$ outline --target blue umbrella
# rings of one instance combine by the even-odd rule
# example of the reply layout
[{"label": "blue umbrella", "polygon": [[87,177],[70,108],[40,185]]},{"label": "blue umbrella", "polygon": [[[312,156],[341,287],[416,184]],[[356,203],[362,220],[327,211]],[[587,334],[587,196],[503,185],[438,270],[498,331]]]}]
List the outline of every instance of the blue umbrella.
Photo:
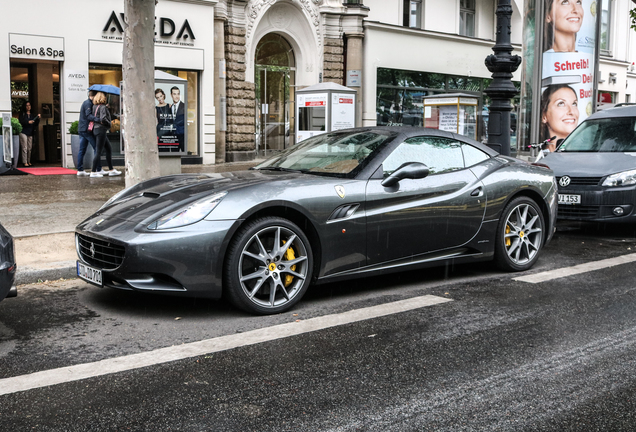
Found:
[{"label": "blue umbrella", "polygon": [[120,88],[116,86],[110,85],[96,84],[89,87],[89,90],[97,91],[111,94],[120,95]]}]

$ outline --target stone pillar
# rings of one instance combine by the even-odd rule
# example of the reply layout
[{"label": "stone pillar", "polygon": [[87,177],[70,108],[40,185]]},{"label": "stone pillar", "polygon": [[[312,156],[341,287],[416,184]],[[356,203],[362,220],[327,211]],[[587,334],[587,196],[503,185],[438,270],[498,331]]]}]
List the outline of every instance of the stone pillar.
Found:
[{"label": "stone pillar", "polygon": [[349,71],[357,71],[359,81],[362,77],[363,71],[363,34],[346,34],[346,41],[347,46],[346,55],[346,66],[347,72],[345,75],[345,85],[356,90],[356,116],[355,123],[356,127],[362,126],[362,94],[363,96],[361,80],[356,85],[351,85],[352,83],[347,82],[347,78],[349,75]]},{"label": "stone pillar", "polygon": [[246,60],[245,56],[246,48],[246,29],[242,27],[236,27],[228,24],[225,28],[225,46],[227,101],[226,162],[252,160],[256,157],[255,146],[255,84],[246,82]]},{"label": "stone pillar", "polygon": [[215,163],[224,163],[226,159],[226,142],[227,120],[226,80],[225,53],[225,25],[226,19],[219,17],[215,17],[214,24],[214,55],[216,70],[214,82],[215,102],[215,114],[216,118],[215,125]]},{"label": "stone pillar", "polygon": [[333,82],[344,86],[343,80],[344,78],[344,43],[342,38],[325,38],[324,43],[323,81],[324,82]]}]

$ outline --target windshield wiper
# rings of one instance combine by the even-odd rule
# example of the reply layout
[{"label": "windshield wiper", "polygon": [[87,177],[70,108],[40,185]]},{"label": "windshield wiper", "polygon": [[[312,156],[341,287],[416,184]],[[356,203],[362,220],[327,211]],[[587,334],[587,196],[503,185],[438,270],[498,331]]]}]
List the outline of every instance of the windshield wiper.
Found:
[{"label": "windshield wiper", "polygon": [[285,172],[300,172],[302,173],[307,171],[305,170],[301,170],[288,168],[278,167],[273,167],[269,166],[271,167],[266,167],[256,168],[254,169],[261,170],[267,170]]}]

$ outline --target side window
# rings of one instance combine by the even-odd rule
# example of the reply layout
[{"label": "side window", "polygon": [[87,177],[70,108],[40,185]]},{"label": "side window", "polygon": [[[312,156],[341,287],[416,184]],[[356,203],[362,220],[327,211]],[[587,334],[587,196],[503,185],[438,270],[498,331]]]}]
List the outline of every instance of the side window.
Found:
[{"label": "side window", "polygon": [[445,138],[435,137],[415,137],[408,139],[399,145],[385,160],[383,164],[384,178],[392,173],[403,164],[409,162],[420,162],[428,166],[431,174],[436,174],[465,168],[461,144],[457,141]]},{"label": "side window", "polygon": [[462,143],[462,149],[464,156],[465,167],[470,167],[479,163],[485,160],[489,159],[489,155],[482,151],[472,146],[473,145]]}]

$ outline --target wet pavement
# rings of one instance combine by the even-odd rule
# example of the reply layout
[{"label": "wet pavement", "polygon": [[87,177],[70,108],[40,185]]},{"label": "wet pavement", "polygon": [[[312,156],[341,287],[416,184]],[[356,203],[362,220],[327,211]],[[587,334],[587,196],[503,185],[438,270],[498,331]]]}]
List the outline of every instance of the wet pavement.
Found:
[{"label": "wet pavement", "polygon": [[[22,175],[18,176],[0,176],[0,223],[14,236],[18,269],[16,277],[16,285],[76,276],[75,263],[76,257],[74,239],[74,229],[78,224],[97,210],[113,195],[125,187],[125,176],[96,178],[80,177],[73,175]],[[246,170],[255,165],[258,161],[210,165],[182,165],[182,173],[211,173]],[[124,167],[115,167],[122,171]]]}]

